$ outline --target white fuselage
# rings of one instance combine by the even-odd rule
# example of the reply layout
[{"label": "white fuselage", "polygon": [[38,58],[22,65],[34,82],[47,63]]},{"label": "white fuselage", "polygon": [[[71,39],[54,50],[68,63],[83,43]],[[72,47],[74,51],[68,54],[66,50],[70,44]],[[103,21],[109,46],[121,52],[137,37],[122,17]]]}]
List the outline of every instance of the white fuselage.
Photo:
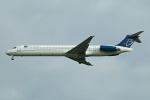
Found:
[{"label": "white fuselage", "polygon": [[[30,45],[26,46],[24,45],[20,45],[22,46],[17,46],[10,50],[6,52],[7,55],[12,56],[77,56],[77,54],[67,54],[67,52],[75,47],[75,45]],[[119,55],[119,54],[124,52],[128,52],[132,51],[132,48],[123,47],[119,46],[115,46],[120,50],[116,51],[104,51],[100,50],[100,45],[91,45],[91,47],[90,45],[86,51],[85,56],[85,57],[94,56],[110,56]]]}]

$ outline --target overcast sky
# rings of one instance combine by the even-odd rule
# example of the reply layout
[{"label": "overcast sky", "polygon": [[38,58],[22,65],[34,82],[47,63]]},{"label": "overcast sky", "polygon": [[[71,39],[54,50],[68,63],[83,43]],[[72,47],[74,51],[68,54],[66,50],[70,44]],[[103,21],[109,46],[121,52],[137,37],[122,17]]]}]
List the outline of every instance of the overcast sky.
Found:
[{"label": "overcast sky", "polygon": [[[0,53],[0,100],[150,100],[150,54],[149,52],[150,48],[149,44],[150,32],[150,0],[0,0],[0,46],[1,44]],[[145,31],[141,35],[142,44],[133,43],[133,52],[125,53],[115,57],[90,57],[86,59],[95,66],[91,67],[83,65],[64,57],[15,57],[15,61],[11,61],[11,57],[5,55],[6,51],[17,45],[26,45],[30,44],[41,45],[76,45],[92,35],[95,35],[90,44],[93,45],[113,45],[117,44],[128,34],[132,34],[139,31]]]}]

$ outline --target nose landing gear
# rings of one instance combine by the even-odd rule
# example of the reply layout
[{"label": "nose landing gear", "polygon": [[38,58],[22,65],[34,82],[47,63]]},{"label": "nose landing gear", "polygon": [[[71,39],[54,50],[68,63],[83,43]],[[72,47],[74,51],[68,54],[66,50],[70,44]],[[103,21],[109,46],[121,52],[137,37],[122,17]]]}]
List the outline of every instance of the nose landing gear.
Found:
[{"label": "nose landing gear", "polygon": [[14,56],[12,54],[11,59],[12,60],[14,60]]}]

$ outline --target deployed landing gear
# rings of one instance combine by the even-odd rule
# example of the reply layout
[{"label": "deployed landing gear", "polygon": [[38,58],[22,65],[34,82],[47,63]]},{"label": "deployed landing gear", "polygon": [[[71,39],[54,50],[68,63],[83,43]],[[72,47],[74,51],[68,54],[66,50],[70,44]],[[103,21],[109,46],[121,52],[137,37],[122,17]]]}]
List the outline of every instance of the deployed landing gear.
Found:
[{"label": "deployed landing gear", "polygon": [[82,61],[78,61],[80,65],[82,62]]},{"label": "deployed landing gear", "polygon": [[14,56],[12,54],[11,59],[12,60],[14,60]]},{"label": "deployed landing gear", "polygon": [[82,59],[82,56],[80,55],[77,57],[80,59]]},{"label": "deployed landing gear", "polygon": [[81,56],[83,55],[79,55],[78,58],[79,59],[78,63],[81,64],[83,60],[84,60],[86,59]]}]

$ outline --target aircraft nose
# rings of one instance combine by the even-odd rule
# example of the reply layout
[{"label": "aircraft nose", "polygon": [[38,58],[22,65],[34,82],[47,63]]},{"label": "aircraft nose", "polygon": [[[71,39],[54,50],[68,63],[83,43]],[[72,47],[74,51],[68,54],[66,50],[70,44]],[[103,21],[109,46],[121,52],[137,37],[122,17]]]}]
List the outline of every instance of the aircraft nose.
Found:
[{"label": "aircraft nose", "polygon": [[10,55],[10,51],[8,51],[7,50],[6,55]]}]

